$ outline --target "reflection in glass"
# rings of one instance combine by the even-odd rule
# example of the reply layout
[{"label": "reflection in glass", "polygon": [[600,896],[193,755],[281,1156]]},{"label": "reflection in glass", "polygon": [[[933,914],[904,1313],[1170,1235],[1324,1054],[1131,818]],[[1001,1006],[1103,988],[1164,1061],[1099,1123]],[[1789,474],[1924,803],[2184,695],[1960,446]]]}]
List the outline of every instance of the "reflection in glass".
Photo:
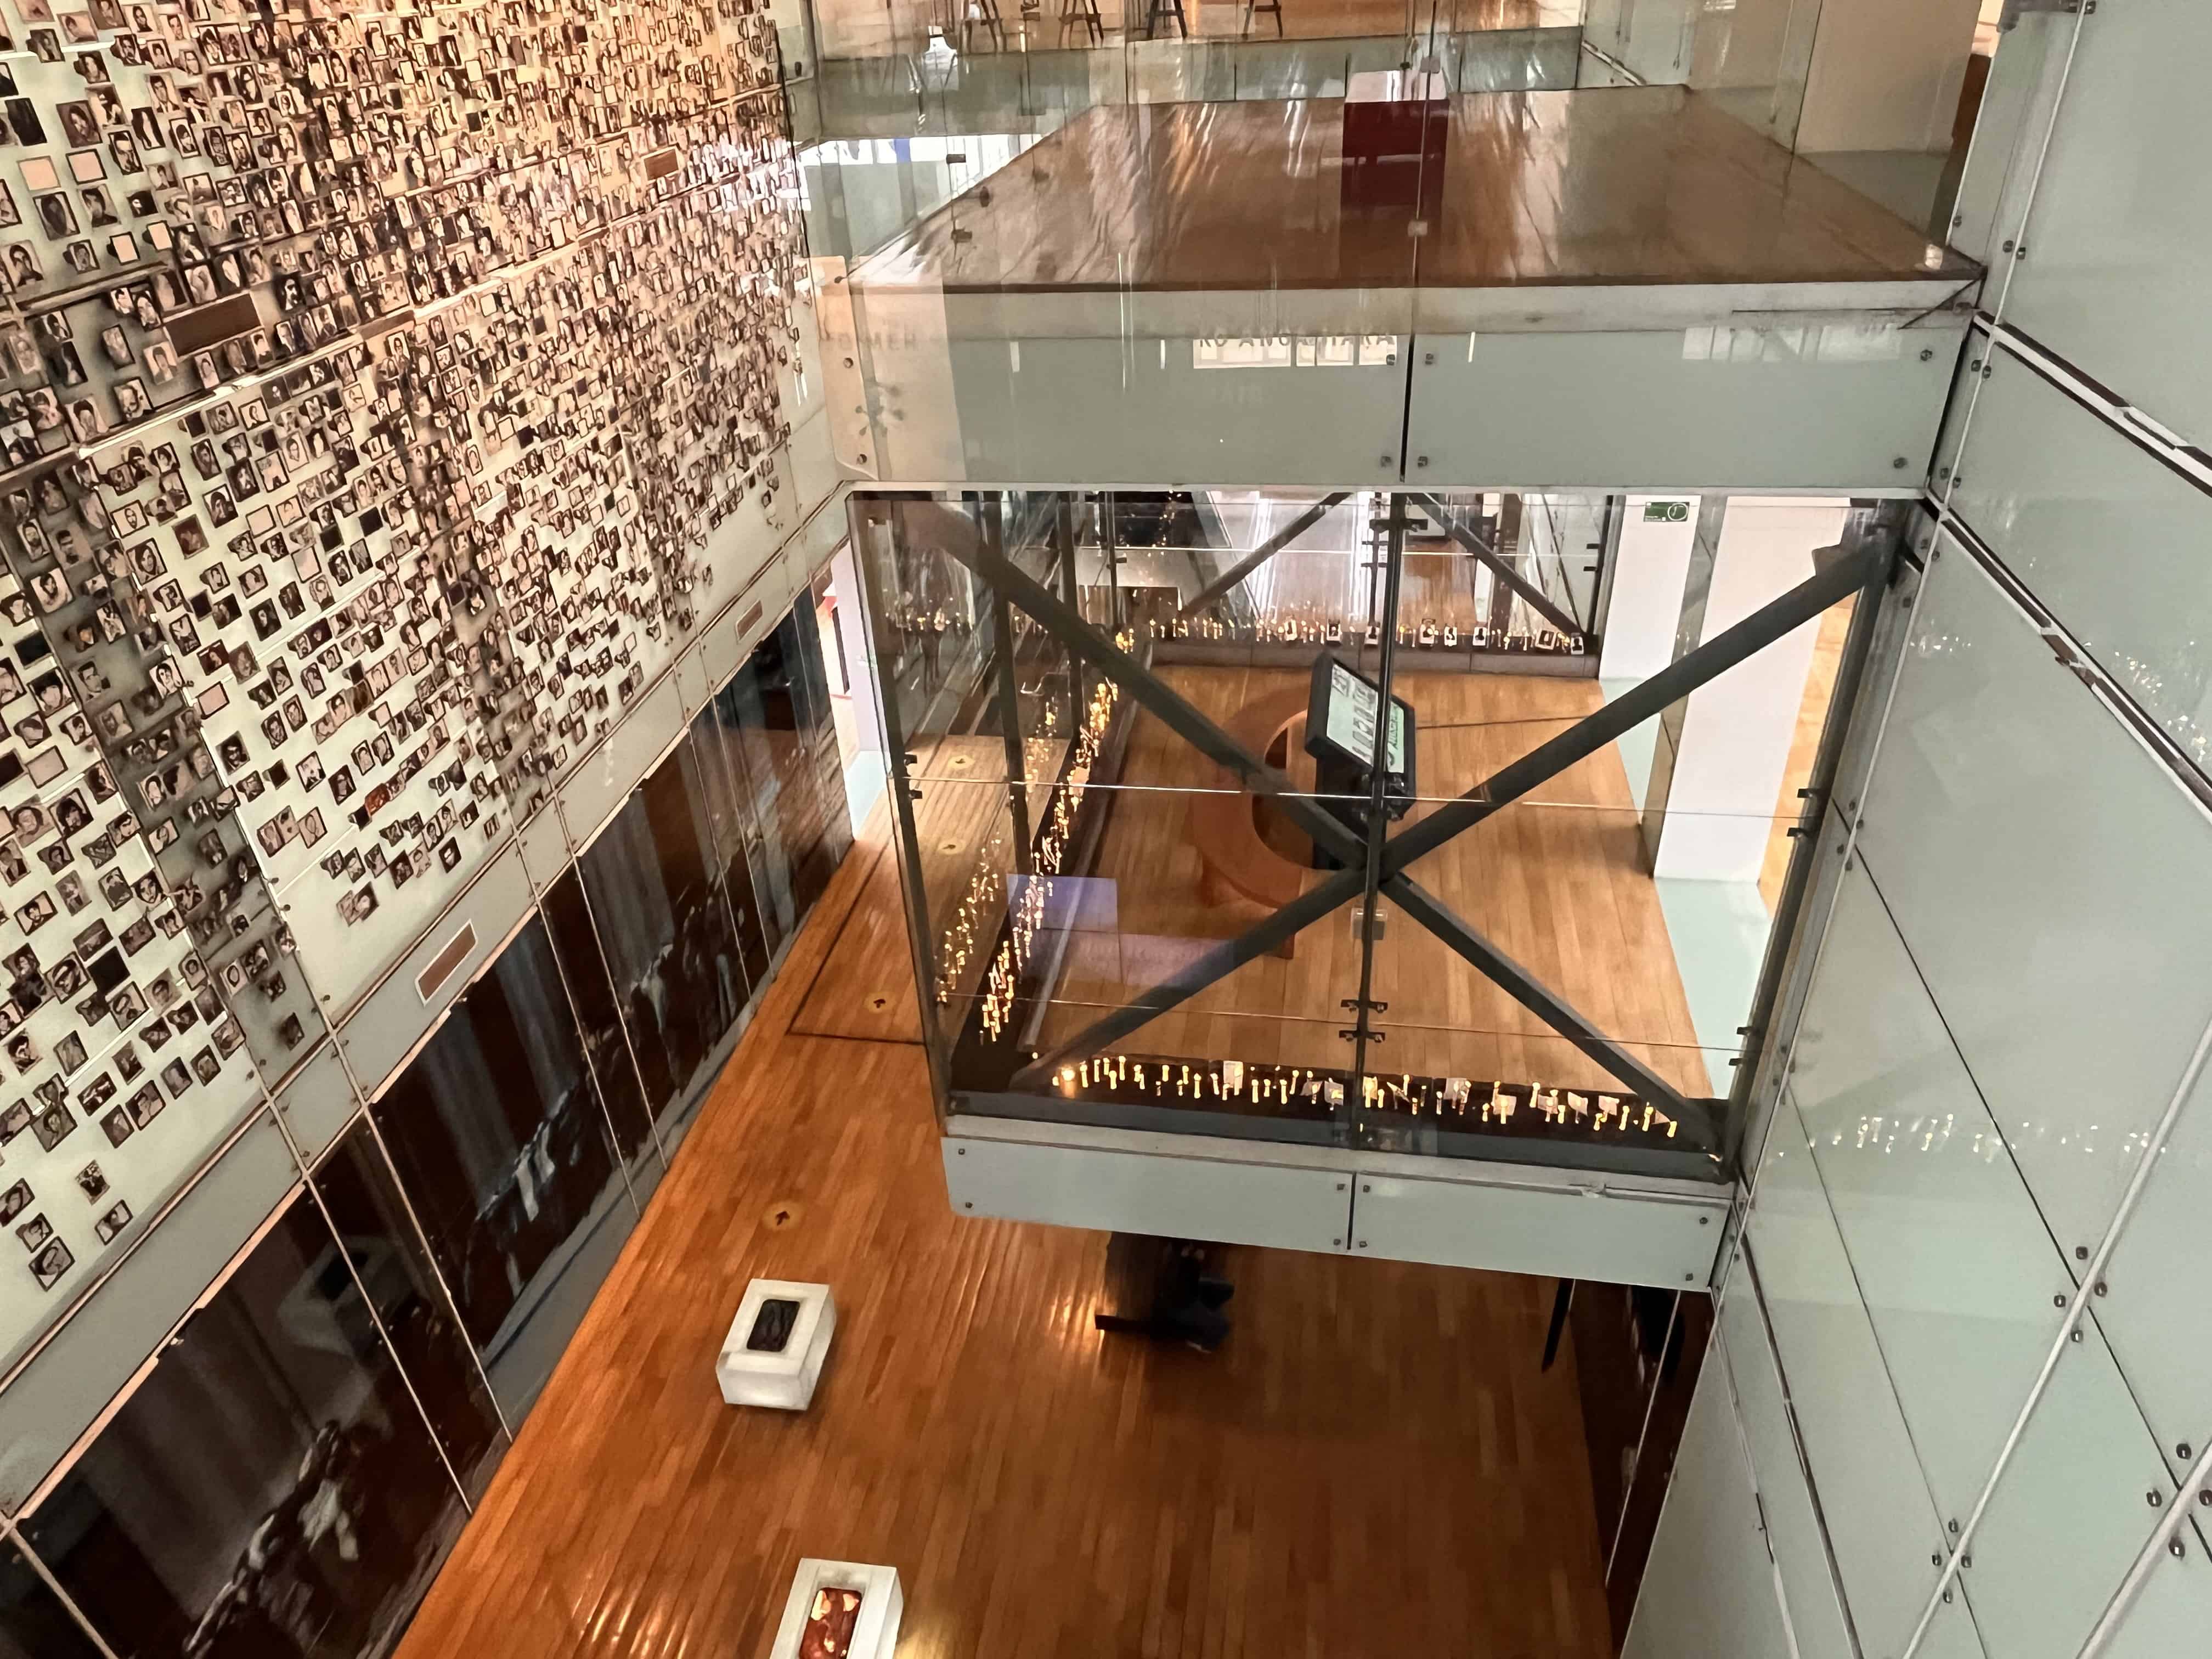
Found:
[{"label": "reflection in glass", "polygon": [[741,962],[749,986],[758,987],[765,977],[777,938],[770,933],[775,924],[757,894],[753,872],[758,839],[749,811],[735,731],[721,725],[719,699],[712,699],[692,722],[691,744],[708,805],[711,838],[720,866],[719,881],[738,936]]},{"label": "reflection in glass", "polygon": [[538,1393],[635,1218],[542,921],[534,916],[455,1007],[428,1045],[372,1109],[375,1122],[511,1424]]},{"label": "reflection in glass", "polygon": [[389,1649],[466,1514],[462,1500],[313,1203],[300,1194],[23,1525],[26,1539],[118,1654],[234,1659],[380,1654]]},{"label": "reflection in glass", "polygon": [[651,1115],[633,1061],[620,1008],[574,866],[566,869],[541,900],[541,915],[551,939],[573,1007],[581,1024],[586,1052],[619,1147],[635,1182],[659,1165]]},{"label": "reflection in glass", "polygon": [[579,861],[585,890],[649,1108],[657,1119],[688,1111],[711,1078],[710,1058],[746,999],[736,933],[709,873],[704,792],[688,744],[680,744],[632,795]]},{"label": "reflection in glass", "polygon": [[360,1280],[452,1467],[471,1494],[481,1493],[504,1449],[505,1437],[493,1402],[417,1230],[408,1216],[395,1179],[368,1124],[360,1121],[314,1174],[315,1186]]},{"label": "reflection in glass", "polygon": [[0,1546],[0,1659],[101,1659],[99,1650],[43,1578],[37,1576],[20,1550],[9,1544]]}]

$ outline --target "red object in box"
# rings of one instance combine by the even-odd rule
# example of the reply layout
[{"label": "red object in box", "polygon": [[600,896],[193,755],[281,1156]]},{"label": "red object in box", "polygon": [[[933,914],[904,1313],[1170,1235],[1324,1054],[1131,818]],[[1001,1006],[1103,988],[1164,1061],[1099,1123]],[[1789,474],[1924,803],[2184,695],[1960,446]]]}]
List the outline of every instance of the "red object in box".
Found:
[{"label": "red object in box", "polygon": [[833,1586],[817,1589],[804,1630],[799,1650],[800,1659],[845,1659],[863,1604],[860,1591]]},{"label": "red object in box", "polygon": [[1371,71],[1352,76],[1343,110],[1342,204],[1348,208],[1433,208],[1441,199],[1449,110],[1448,88],[1443,76],[1402,71]]}]

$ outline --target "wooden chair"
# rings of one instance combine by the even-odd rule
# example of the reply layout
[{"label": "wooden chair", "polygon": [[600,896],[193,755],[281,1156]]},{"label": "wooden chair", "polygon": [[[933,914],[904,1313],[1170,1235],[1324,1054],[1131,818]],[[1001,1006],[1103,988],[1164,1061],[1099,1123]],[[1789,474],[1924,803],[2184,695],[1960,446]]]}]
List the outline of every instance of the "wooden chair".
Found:
[{"label": "wooden chair", "polygon": [[1261,14],[1272,15],[1276,21],[1279,40],[1284,39],[1285,33],[1281,0],[1247,0],[1243,22],[1242,33],[1248,38],[1252,32],[1255,15]]},{"label": "wooden chair", "polygon": [[1190,33],[1181,0],[1149,0],[1145,26],[1145,39],[1149,40],[1156,38],[1163,25],[1171,17],[1182,37],[1188,38]]},{"label": "wooden chair", "polygon": [[1063,0],[1060,15],[1060,40],[1064,45],[1070,27],[1079,27],[1085,30],[1091,44],[1103,44],[1105,31],[1097,0]]}]

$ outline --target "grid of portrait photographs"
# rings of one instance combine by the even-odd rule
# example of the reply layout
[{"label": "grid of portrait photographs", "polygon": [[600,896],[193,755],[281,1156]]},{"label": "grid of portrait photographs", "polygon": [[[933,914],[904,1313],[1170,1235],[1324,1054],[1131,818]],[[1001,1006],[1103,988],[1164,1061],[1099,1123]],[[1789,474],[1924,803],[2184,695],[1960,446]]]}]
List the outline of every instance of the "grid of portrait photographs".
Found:
[{"label": "grid of portrait photographs", "polygon": [[780,526],[783,392],[800,340],[789,308],[805,271],[771,22],[757,0],[508,0],[353,14],[319,0],[270,7],[0,0],[17,49],[0,59],[0,783],[7,1000],[0,1003],[0,1184],[26,1266],[0,1277],[0,1352],[12,1350],[325,1036],[665,670],[737,574],[733,525]]}]

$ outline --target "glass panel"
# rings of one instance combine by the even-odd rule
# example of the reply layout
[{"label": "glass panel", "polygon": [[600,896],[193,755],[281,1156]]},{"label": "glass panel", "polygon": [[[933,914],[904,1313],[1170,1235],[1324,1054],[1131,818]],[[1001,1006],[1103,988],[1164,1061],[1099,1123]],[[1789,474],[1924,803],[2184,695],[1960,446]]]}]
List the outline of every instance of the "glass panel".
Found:
[{"label": "glass panel", "polygon": [[2212,623],[2212,579],[2206,574],[2206,550],[2212,546],[2212,498],[2083,410],[2008,351],[1994,351],[1969,430],[1952,507],[2094,657],[2203,769],[2212,772],[2212,656],[2203,647]]},{"label": "glass panel", "polygon": [[21,1550],[11,1542],[0,1542],[0,1659],[104,1659],[97,1647],[45,1581],[35,1573]]},{"label": "glass panel", "polygon": [[[2081,1341],[2062,1344],[2058,1362],[1969,1544],[1973,1563],[1966,1575],[1978,1623],[1992,1651],[2021,1659],[2072,1659],[2175,1497],[2149,1435],[2107,1350],[2093,1326]],[[2179,1654],[2200,1645],[2212,1606],[2212,1586],[2201,1573],[2171,1594],[2137,1601],[2136,1619],[2164,1622],[2168,1639],[2145,1650]]]},{"label": "glass panel", "polygon": [[380,1654],[390,1647],[465,1517],[465,1506],[386,1346],[368,1318],[321,1215],[302,1194],[201,1310],[22,1528],[27,1540],[118,1653],[246,1656]]},{"label": "glass panel", "polygon": [[370,1127],[362,1120],[347,1133],[314,1174],[314,1183],[354,1268],[452,1467],[472,1498],[482,1494],[505,1448],[506,1439],[495,1407],[419,1232],[406,1212],[397,1182]]},{"label": "glass panel", "polygon": [[765,846],[753,811],[754,795],[734,718],[738,707],[726,684],[694,719],[690,737],[708,797],[723,892],[738,936],[742,963],[749,987],[759,987],[767,976],[769,961],[785,935],[765,884]]},{"label": "glass panel", "polygon": [[1809,1152],[1802,1120],[1786,1096],[1776,1111],[1747,1229],[1752,1257],[1802,1442],[1855,1627],[1867,1653],[1902,1654],[1938,1577],[1946,1537],[1826,1194]]},{"label": "glass panel", "polygon": [[1791,1089],[1898,1395],[1944,1518],[1963,1522],[1972,1509],[2056,1335],[2071,1284],[2061,1259],[1887,911],[1873,860],[1844,875],[1802,1024]]},{"label": "glass panel", "polygon": [[2074,678],[1967,554],[1948,541],[1930,572],[1867,806],[1863,842],[1905,943],[2063,1253],[2095,1246],[2206,1022],[2212,941],[2192,919],[2212,912],[2212,832],[2197,806]]},{"label": "glass panel", "polygon": [[2094,1312],[2132,1394],[2177,1479],[2187,1469],[2212,1425],[2212,1326],[2197,1319],[2177,1316],[2173,1287],[2203,1284],[2212,1271],[2212,1208],[2203,1200],[2212,1183],[2212,1077],[2199,1077],[2124,1229],[2103,1277],[2108,1289]]},{"label": "glass panel", "polygon": [[647,1191],[658,1183],[660,1163],[652,1127],[653,1114],[643,1096],[616,994],[575,866],[570,866],[542,898],[541,915],[583,1035],[585,1051],[618,1145],[635,1182]]},{"label": "glass panel", "polygon": [[510,1424],[518,1423],[544,1383],[636,1218],[542,921],[535,916],[452,1012],[428,1044],[372,1109],[375,1121]]},{"label": "glass panel", "polygon": [[2112,387],[2124,398],[2201,444],[2212,437],[2212,391],[2197,368],[2211,355],[2201,274],[2212,253],[2212,229],[2201,215],[2166,210],[2198,188],[2193,161],[2202,145],[2202,92],[2197,68],[2212,52],[2212,12],[2190,0],[2146,0],[2124,9],[2109,9],[2092,24],[2064,20],[2075,39],[2061,103],[2024,234],[2027,247],[2003,298],[2003,318]]},{"label": "glass panel", "polygon": [[748,995],[738,940],[709,862],[705,792],[688,744],[680,744],[637,790],[579,861],[583,886],[649,1109],[662,1125],[687,1115],[712,1078],[717,1048]]}]

